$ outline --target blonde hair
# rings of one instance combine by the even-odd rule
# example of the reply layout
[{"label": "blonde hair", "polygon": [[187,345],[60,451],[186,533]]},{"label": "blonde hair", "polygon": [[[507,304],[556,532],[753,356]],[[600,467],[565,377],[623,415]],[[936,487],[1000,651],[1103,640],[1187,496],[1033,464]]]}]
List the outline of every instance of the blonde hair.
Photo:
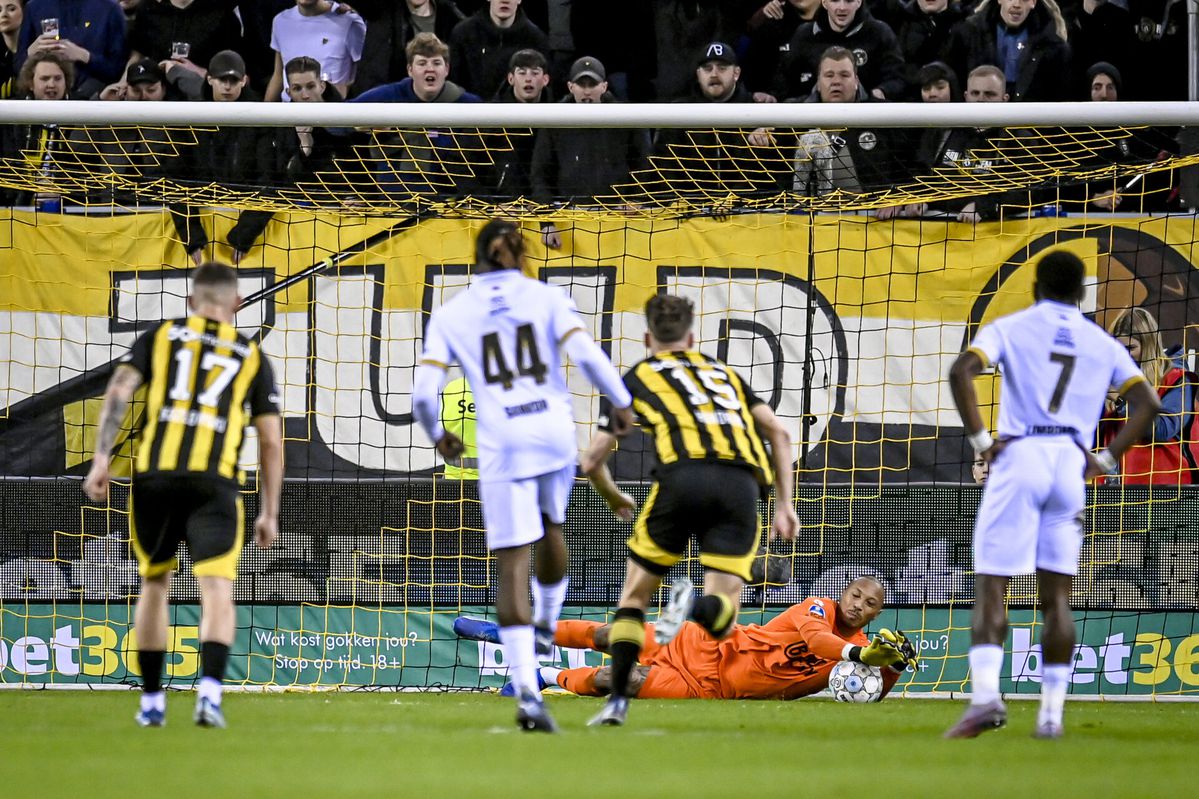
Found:
[{"label": "blonde hair", "polygon": [[1140,307],[1133,307],[1123,312],[1112,324],[1110,333],[1113,337],[1136,339],[1140,345],[1140,354],[1139,365],[1146,378],[1155,388],[1160,386],[1166,373],[1172,368],[1173,364],[1165,352],[1157,321],[1150,312]]}]

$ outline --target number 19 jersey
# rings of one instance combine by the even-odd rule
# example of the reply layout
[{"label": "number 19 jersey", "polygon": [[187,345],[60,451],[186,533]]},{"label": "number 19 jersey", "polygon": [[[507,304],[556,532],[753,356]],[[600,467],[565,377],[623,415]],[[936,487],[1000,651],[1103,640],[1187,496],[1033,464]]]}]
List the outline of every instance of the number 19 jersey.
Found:
[{"label": "number 19 jersey", "polygon": [[421,362],[447,368],[455,362],[461,365],[475,398],[480,481],[524,480],[561,469],[578,459],[571,399],[562,366],[561,345],[568,335],[586,330],[572,300],[560,289],[522,275],[513,269],[477,274],[469,287],[432,313],[426,332]]},{"label": "number 19 jersey", "polygon": [[999,319],[981,329],[968,349],[981,357],[985,365],[1001,363],[1002,387],[997,434],[1002,438],[1055,435],[1069,435],[1085,449],[1090,449],[1109,388],[1122,392],[1144,377],[1124,347],[1093,322],[1085,318],[1077,307],[1043,299],[1034,306]]}]

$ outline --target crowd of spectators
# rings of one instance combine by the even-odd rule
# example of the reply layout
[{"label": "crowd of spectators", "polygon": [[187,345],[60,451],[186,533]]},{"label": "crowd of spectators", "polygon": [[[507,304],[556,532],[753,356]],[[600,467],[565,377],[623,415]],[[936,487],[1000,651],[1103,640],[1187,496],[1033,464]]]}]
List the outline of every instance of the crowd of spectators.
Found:
[{"label": "crowd of spectators", "polygon": [[[653,102],[986,102],[1186,99],[1186,35],[1182,2],[1152,0],[350,0],[0,0],[0,98],[226,102]],[[843,132],[758,130],[747,136],[718,131],[645,131],[602,129],[511,131],[483,168],[469,154],[490,149],[461,131],[408,132],[295,129],[280,131],[216,131],[174,164],[147,157],[168,176],[233,185],[284,185],[328,169],[341,158],[357,163],[358,176],[339,168],[345,186],[367,180],[375,192],[420,191],[582,201],[602,200],[657,157],[657,179],[683,193],[758,193],[788,189],[812,195],[882,189],[918,169],[972,163],[969,151],[987,144],[994,131],[927,131],[920,137],[882,129]],[[8,126],[2,141],[4,158],[45,159],[71,143],[51,126]],[[999,215],[1003,197],[948,204],[938,210],[972,221]],[[120,142],[107,142],[129,171],[146,168],[136,157],[155,154],[155,142]],[[203,234],[186,207],[174,208],[181,237],[193,253]],[[1082,199],[1113,211],[1122,199],[1114,187],[1082,187]],[[928,213],[929,205],[887,208],[884,217]],[[1117,162],[1155,154],[1104,153]],[[252,217],[241,232],[253,235],[265,221]],[[8,191],[0,200],[28,200]]]},{"label": "crowd of spectators", "polygon": [[234,50],[246,60],[250,86],[268,101],[289,99],[283,85],[283,66],[295,56],[313,57],[344,98],[408,77],[404,48],[419,33],[432,33],[450,47],[450,81],[488,101],[502,88],[511,56],[521,49],[537,50],[546,60],[554,94],[564,97],[570,64],[587,55],[605,64],[610,92],[621,102],[672,101],[692,91],[693,53],[714,40],[731,44],[739,57],[745,87],[759,103],[804,98],[814,90],[817,60],[830,45],[853,51],[862,85],[872,97],[894,101],[920,99],[919,70],[931,62],[944,61],[961,86],[972,68],[989,64],[1003,69],[1012,101],[1087,99],[1087,71],[1097,62],[1109,62],[1123,77],[1123,100],[1187,99],[1185,3],[1169,0],[357,0],[19,0],[0,0],[0,84],[9,87],[28,55],[49,50],[75,65],[73,97],[94,99],[106,86],[123,83],[124,68],[145,57],[202,74],[217,51]]}]

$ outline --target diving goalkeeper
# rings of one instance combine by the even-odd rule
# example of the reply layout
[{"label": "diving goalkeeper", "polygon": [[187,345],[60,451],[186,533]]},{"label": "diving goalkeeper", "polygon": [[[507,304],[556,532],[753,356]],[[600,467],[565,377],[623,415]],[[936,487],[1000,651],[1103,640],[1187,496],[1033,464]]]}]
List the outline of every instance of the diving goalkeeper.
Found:
[{"label": "diving goalkeeper", "polygon": [[[882,611],[885,594],[883,586],[872,577],[862,577],[852,582],[837,600],[815,596],[791,607],[764,625],[737,625],[724,639],[714,639],[697,624],[686,622],[675,639],[665,647],[653,643],[652,630],[647,630],[646,647],[630,678],[630,694],[640,698],[684,699],[795,699],[825,690],[832,667],[841,660],[856,660],[882,669],[885,697],[905,670],[919,665],[915,645],[901,633],[882,629],[872,642],[862,630]],[[561,670],[548,667],[539,668],[540,681],[585,696],[606,696],[610,688],[610,668],[605,666]],[[558,646],[606,651],[609,626],[598,622],[559,620],[554,640]],[[488,641],[494,624],[460,616],[453,628],[462,637]]]}]

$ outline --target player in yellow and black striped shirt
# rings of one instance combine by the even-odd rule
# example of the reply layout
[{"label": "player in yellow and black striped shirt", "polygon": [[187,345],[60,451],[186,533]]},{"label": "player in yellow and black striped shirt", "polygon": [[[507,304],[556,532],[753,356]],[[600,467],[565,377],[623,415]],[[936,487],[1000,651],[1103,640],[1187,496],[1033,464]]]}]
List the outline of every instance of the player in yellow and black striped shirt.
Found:
[{"label": "player in yellow and black striped shirt", "polygon": [[654,473],[659,476],[678,466],[698,461],[736,465],[748,469],[762,486],[769,486],[773,479],[773,470],[766,447],[758,432],[752,410],[763,403],[728,365],[697,351],[659,351],[638,364],[626,374],[624,380],[634,398],[634,410],[653,437],[659,464]]},{"label": "player in yellow and black striped shirt", "polygon": [[201,646],[202,673],[195,722],[205,726],[225,726],[221,708],[221,682],[235,627],[232,587],[243,543],[244,515],[240,497],[237,467],[246,424],[252,421],[257,430],[260,455],[260,513],[254,525],[258,546],[267,548],[275,541],[282,476],[282,429],[271,366],[257,344],[240,335],[232,323],[239,302],[236,271],[224,264],[206,263],[195,269],[189,303],[194,315],[162,323],[140,337],[119,363],[108,386],[98,426],[95,456],[83,489],[92,500],[105,501],[108,495],[110,453],[127,406],[139,386],[146,384],[146,413],[135,457],[129,504],[130,534],[143,582],[134,621],[144,690],[138,722],[144,726],[161,726],[165,720],[165,696],[160,685],[167,640],[167,609],[171,575],[178,566],[176,555],[179,543],[186,540],[202,599]]},{"label": "player in yellow and black striped shirt", "polygon": [[[689,617],[719,638],[735,624],[741,594],[759,540],[758,498],[774,483],[777,506],[769,538],[794,539],[799,525],[792,501],[792,447],[788,433],[773,412],[728,365],[694,350],[693,309],[688,299],[658,294],[646,304],[648,356],[623,377],[642,425],[654,438],[658,458],[654,484],[628,541],[629,554],[625,584],[611,630],[612,694],[604,709],[591,724],[622,725],[627,715],[629,675],[644,644],[644,614],[665,573],[683,557],[689,538],[694,534],[701,550],[700,561],[705,568],[704,595],[696,601],[690,580],[677,580],[655,626],[656,640],[665,645]],[[606,502],[621,518],[631,518],[635,503],[615,485],[606,463],[617,442],[603,421],[583,460],[582,467]]]}]

